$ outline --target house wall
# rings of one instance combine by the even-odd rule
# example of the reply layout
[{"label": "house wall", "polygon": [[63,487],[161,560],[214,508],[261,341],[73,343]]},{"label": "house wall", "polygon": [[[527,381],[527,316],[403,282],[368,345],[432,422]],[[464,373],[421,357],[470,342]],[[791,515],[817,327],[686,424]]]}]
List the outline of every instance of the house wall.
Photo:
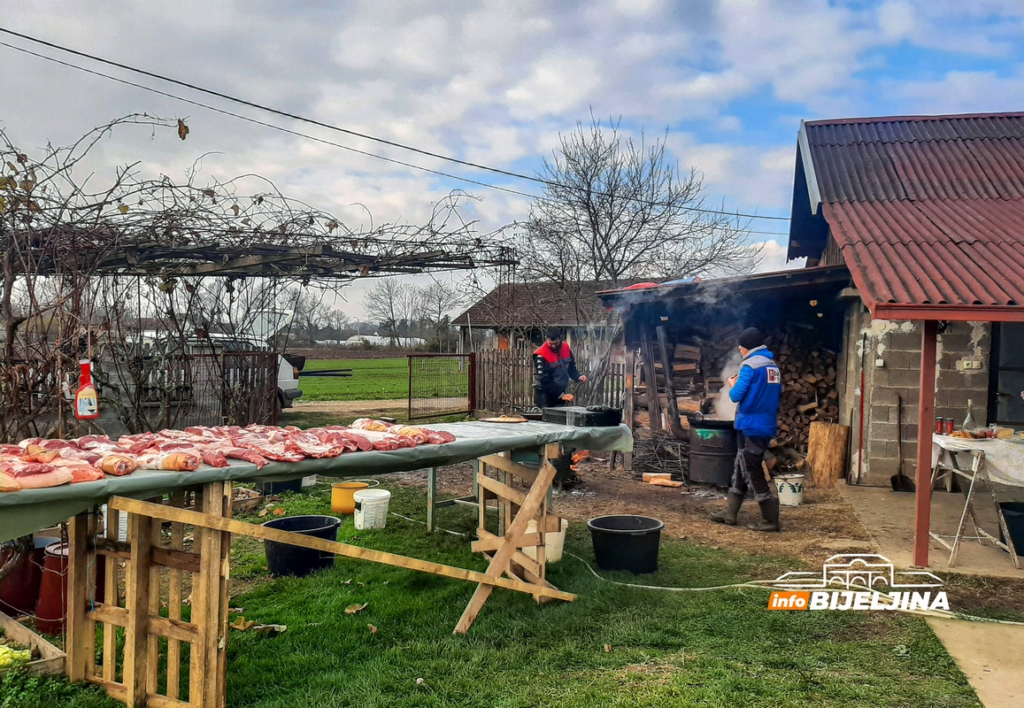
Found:
[{"label": "house wall", "polygon": [[[844,341],[844,377],[840,390],[840,421],[851,426],[850,478],[852,482],[872,486],[890,486],[890,477],[900,470],[898,438],[902,438],[903,472],[912,477],[916,468],[921,339],[921,322],[873,320],[860,302],[848,308]],[[938,337],[938,352],[935,405],[935,417],[954,418],[958,427],[966,416],[968,400],[973,400],[972,411],[978,426],[986,425],[991,336],[988,323],[950,323]],[[861,363],[865,348],[864,450],[860,450],[860,401],[857,391],[860,383]],[[979,361],[981,369],[964,369],[966,361]],[[901,428],[899,399],[902,399],[902,436]]]}]

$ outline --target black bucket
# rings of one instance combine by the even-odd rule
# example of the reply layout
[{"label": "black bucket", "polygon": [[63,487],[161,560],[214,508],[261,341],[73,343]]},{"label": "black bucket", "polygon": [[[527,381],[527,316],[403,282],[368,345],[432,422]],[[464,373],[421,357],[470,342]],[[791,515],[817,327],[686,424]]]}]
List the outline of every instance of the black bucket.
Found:
[{"label": "black bucket", "polygon": [[[265,540],[265,551],[270,572],[275,576],[293,576],[302,577],[318,570],[331,567],[335,558],[334,554],[295,546],[288,544]],[[308,515],[276,519],[262,524],[266,527],[332,541],[336,541],[341,519],[329,516]]]},{"label": "black bucket", "polygon": [[[1024,502],[1002,502],[1000,505],[1009,534],[1013,542],[1014,548],[1018,555],[1024,555]],[[1000,527],[1000,539],[1005,542],[1005,538]]]},{"label": "black bucket", "polygon": [[636,574],[652,573],[657,571],[660,545],[660,535],[664,525],[662,521],[648,517],[628,515],[614,515],[594,518],[588,521],[588,527],[591,533],[597,566],[604,570],[630,572]]}]

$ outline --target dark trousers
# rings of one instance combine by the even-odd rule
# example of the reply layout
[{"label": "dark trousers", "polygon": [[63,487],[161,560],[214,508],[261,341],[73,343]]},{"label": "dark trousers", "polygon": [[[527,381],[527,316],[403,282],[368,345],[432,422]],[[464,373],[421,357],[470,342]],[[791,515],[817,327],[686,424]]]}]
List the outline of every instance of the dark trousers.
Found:
[{"label": "dark trousers", "polygon": [[770,438],[748,436],[741,432],[737,431],[737,453],[730,492],[740,495],[745,496],[749,487],[753,488],[755,501],[761,502],[769,500],[773,496],[766,476],[762,466],[764,455],[770,442]]}]

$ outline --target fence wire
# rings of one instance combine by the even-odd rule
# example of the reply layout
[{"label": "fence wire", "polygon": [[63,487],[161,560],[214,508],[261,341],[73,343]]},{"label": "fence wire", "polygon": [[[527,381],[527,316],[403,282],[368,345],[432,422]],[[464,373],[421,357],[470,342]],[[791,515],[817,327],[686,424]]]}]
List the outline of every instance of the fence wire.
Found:
[{"label": "fence wire", "polygon": [[476,385],[476,354],[409,354],[409,393],[408,416],[410,420],[431,418],[472,413],[476,407],[475,397]]}]

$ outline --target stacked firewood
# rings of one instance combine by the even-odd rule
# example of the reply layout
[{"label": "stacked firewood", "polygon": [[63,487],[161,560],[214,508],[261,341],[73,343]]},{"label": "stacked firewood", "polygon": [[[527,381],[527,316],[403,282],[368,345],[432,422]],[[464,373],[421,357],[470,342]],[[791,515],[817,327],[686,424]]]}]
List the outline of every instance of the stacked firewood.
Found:
[{"label": "stacked firewood", "polygon": [[796,332],[771,335],[766,343],[775,354],[783,377],[783,388],[779,414],[779,430],[776,441],[778,447],[790,447],[805,453],[807,447],[810,423],[814,421],[837,422],[839,413],[838,405],[836,353],[814,345]]}]

